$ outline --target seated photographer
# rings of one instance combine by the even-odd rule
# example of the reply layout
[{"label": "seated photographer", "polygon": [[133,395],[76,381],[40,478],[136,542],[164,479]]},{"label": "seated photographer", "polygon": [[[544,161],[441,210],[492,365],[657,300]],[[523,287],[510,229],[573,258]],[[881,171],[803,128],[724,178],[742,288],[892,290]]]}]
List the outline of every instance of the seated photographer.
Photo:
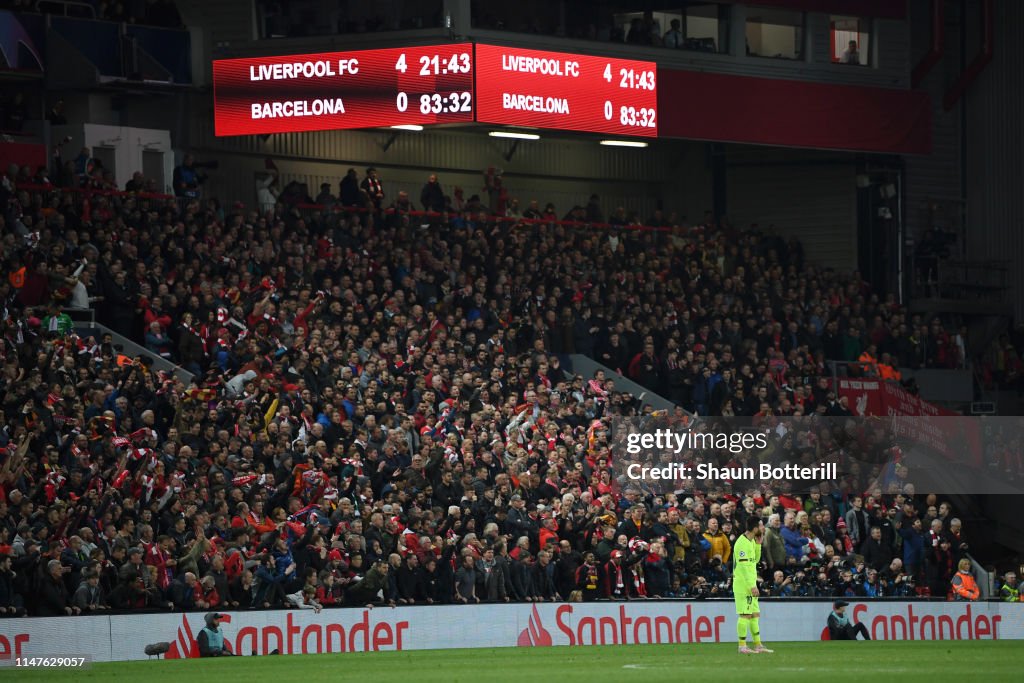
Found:
[{"label": "seated photographer", "polygon": [[850,604],[844,600],[836,600],[833,605],[833,610],[828,617],[827,624],[830,640],[856,640],[858,633],[862,636],[864,640],[871,640],[870,636],[864,624],[862,623],[853,624],[845,612],[845,608]]},{"label": "seated photographer", "polygon": [[883,597],[886,593],[886,586],[880,581],[878,571],[873,568],[869,568],[866,573],[866,578],[863,584],[862,588],[865,597],[872,598]]},{"label": "seated photographer", "polygon": [[903,597],[916,595],[916,583],[914,577],[906,573],[902,561],[898,558],[894,558],[887,567],[880,572],[880,579],[885,588],[885,595],[888,597]]},{"label": "seated photographer", "polygon": [[863,586],[863,579],[861,573],[855,574],[850,568],[845,568],[840,572],[840,576],[834,591],[834,595],[838,597],[859,597],[864,595]]},{"label": "seated photographer", "polygon": [[790,597],[794,594],[793,577],[785,576],[783,570],[775,570],[773,577],[773,581],[770,590],[770,594],[775,597]]}]

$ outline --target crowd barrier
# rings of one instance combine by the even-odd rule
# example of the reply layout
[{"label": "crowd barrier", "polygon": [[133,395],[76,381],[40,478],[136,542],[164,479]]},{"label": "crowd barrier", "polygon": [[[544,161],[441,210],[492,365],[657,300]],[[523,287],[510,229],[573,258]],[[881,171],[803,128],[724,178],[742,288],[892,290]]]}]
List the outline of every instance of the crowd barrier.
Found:
[{"label": "crowd barrier", "polygon": [[[735,610],[732,600],[654,601],[411,607],[272,611],[225,611],[222,626],[228,646],[239,654],[298,654],[462,648],[630,644],[735,642]],[[160,614],[11,619],[0,621],[0,660],[30,656],[90,656],[95,662],[145,659],[146,644],[169,641],[168,658],[198,657],[196,639],[204,623],[203,613],[168,613]],[[872,638],[880,640],[1024,640],[1024,603],[887,602],[860,602],[853,603],[847,610],[854,620],[865,624]],[[764,601],[760,628],[768,642],[821,640],[831,605],[827,601]]]}]

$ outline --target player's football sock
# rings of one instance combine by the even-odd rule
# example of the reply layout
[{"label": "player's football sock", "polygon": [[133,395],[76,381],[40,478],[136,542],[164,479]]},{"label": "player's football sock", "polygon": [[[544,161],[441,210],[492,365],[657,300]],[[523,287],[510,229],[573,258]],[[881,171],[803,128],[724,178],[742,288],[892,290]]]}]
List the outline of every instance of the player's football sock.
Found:
[{"label": "player's football sock", "polygon": [[753,643],[755,647],[761,645],[761,641],[759,627],[759,618],[750,618],[750,632],[753,639]]},{"label": "player's football sock", "polygon": [[743,618],[739,618],[737,621],[737,633],[740,647],[746,644],[748,629],[747,619]]}]

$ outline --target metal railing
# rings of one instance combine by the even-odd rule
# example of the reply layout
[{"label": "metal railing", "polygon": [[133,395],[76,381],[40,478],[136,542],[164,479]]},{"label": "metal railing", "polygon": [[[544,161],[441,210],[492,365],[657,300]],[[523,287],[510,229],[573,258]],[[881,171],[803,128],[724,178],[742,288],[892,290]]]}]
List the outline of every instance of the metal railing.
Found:
[{"label": "metal railing", "polygon": [[996,586],[997,576],[995,573],[987,570],[971,555],[968,552],[965,557],[970,560],[974,576],[979,587],[981,600],[986,600],[998,596],[998,587]]},{"label": "metal railing", "polygon": [[[94,7],[89,3],[76,0],[38,0],[35,4],[35,10],[40,13],[79,18],[97,19]],[[68,12],[73,9],[73,13]]]}]

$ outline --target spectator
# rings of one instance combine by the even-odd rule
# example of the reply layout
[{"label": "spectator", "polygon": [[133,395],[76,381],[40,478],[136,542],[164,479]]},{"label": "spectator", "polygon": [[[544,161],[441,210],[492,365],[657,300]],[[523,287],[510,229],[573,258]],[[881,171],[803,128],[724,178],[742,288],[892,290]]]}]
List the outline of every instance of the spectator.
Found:
[{"label": "spectator", "polygon": [[376,168],[371,167],[366,170],[366,176],[360,184],[361,189],[376,211],[381,210],[385,194],[381,179]]},{"label": "spectator", "polygon": [[47,120],[51,125],[56,126],[67,125],[68,121],[64,113],[65,104],[62,99],[58,99],[51,108],[47,114]]},{"label": "spectator", "polygon": [[21,617],[27,614],[24,603],[24,598],[19,592],[17,586],[17,575],[12,569],[12,557],[8,554],[1,554],[0,559],[0,617]]},{"label": "spectator", "polygon": [[777,514],[771,514],[768,519],[768,524],[765,532],[764,547],[764,560],[769,569],[773,569],[787,566],[787,551],[785,542],[782,537],[780,516]]},{"label": "spectator", "polygon": [[846,49],[841,53],[841,63],[846,64],[851,64],[860,65],[860,56],[857,41],[855,40],[850,40]]},{"label": "spectator", "polygon": [[172,341],[164,332],[160,322],[154,321],[149,324],[145,337],[145,344],[147,349],[155,355],[159,356],[169,361],[173,361],[172,346]]},{"label": "spectator", "polygon": [[872,526],[869,533],[869,537],[862,546],[861,551],[866,566],[874,569],[879,570],[888,565],[892,558],[892,552],[891,547],[882,541],[882,529],[877,526]]},{"label": "spectator", "polygon": [[202,593],[195,575],[191,572],[185,572],[171,582],[169,588],[169,594],[170,600],[173,604],[175,609],[181,611],[191,611],[200,606]]},{"label": "spectator", "polygon": [[456,590],[455,600],[464,604],[479,603],[480,599],[476,594],[476,572],[474,559],[472,555],[468,553],[462,556],[462,561],[461,565],[455,574]]},{"label": "spectator", "polygon": [[265,216],[270,214],[274,211],[278,201],[278,196],[279,192],[277,188],[278,180],[278,174],[276,168],[270,168],[266,171],[257,175],[256,184],[257,195],[256,193],[257,204],[259,208],[260,214]]},{"label": "spectator", "polygon": [[65,583],[64,575],[70,571],[71,567],[62,567],[60,560],[51,560],[44,565],[40,565],[41,571],[38,590],[36,594],[36,606],[34,616],[59,616],[80,614],[81,610],[76,606],[69,604],[68,593]]},{"label": "spectator", "polygon": [[846,512],[845,519],[845,524],[848,530],[849,537],[856,551],[860,551],[862,543],[868,538],[869,532],[869,520],[867,514],[863,509],[863,497],[856,495],[852,498],[852,508]]},{"label": "spectator", "polygon": [[681,23],[679,19],[672,19],[670,22],[670,28],[665,34],[662,41],[664,47],[674,49],[679,49],[683,47],[684,39],[681,29]]},{"label": "spectator", "polygon": [[902,542],[904,564],[911,575],[918,576],[924,564],[926,540],[922,522],[919,518],[914,518],[910,523],[910,528],[906,528],[906,519],[900,524],[898,529]]},{"label": "spectator", "polygon": [[960,519],[956,518],[951,518],[949,522],[949,528],[947,534],[951,542],[951,546],[958,557],[963,557],[969,549],[969,546],[965,540],[962,531],[962,523]]},{"label": "spectator", "polygon": [[197,199],[201,197],[201,186],[205,181],[205,176],[196,169],[194,159],[191,154],[185,154],[182,163],[173,169],[173,185],[175,196],[188,199]]},{"label": "spectator", "polygon": [[728,537],[720,530],[718,519],[712,516],[707,523],[707,530],[704,534],[704,538],[710,543],[709,558],[719,558],[723,564],[728,564],[731,556],[732,546]]},{"label": "spectator", "polygon": [[100,577],[98,572],[87,569],[81,575],[82,579],[80,584],[72,597],[71,604],[82,613],[94,612],[107,609],[106,600],[100,585]]},{"label": "spectator", "polygon": [[340,181],[339,190],[339,200],[344,207],[360,207],[364,206],[366,199],[366,195],[360,188],[357,172],[354,168],[349,168],[344,178]]},{"label": "spectator", "polygon": [[809,539],[803,535],[796,527],[796,517],[791,511],[785,514],[784,526],[781,530],[781,536],[785,546],[786,560],[787,565],[796,563],[804,556],[804,548],[809,544]]},{"label": "spectator", "polygon": [[421,191],[420,198],[420,202],[423,207],[424,211],[439,213],[445,211],[445,198],[436,174],[431,174]]}]

